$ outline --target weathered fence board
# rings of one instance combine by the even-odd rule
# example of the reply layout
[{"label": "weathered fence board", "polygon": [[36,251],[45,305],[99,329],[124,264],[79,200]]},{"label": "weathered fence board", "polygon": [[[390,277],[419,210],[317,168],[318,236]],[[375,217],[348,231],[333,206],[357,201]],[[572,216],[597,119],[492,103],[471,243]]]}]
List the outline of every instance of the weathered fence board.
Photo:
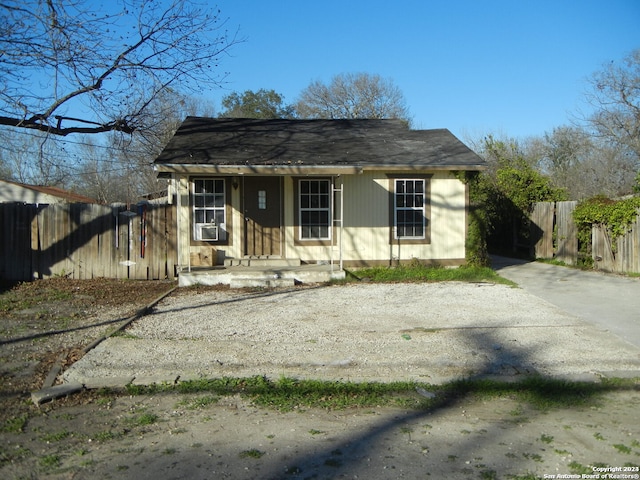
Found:
[{"label": "weathered fence board", "polygon": [[154,279],[175,278],[176,242],[174,238],[166,238],[176,234],[170,226],[174,218],[174,206],[162,204],[140,204],[129,211],[123,206],[109,206],[89,204],[61,204],[37,205],[4,203],[0,205],[0,224],[3,229],[0,239],[0,279],[24,281],[55,276],[83,279],[103,277],[108,278]]},{"label": "weathered fence board", "polygon": [[531,239],[535,243],[533,247],[536,258],[549,258],[553,257],[553,211],[555,206],[553,202],[537,202],[533,207],[531,214]]},{"label": "weathered fence board", "polygon": [[[564,202],[540,202],[535,204],[531,216],[532,240],[535,241],[534,248],[536,258],[555,258],[569,265],[577,265],[579,249],[576,226],[572,215],[577,205],[576,201]],[[614,240],[604,225],[592,225],[591,252],[595,268],[609,272],[626,273],[640,273],[640,209],[638,215],[626,234]],[[553,240],[554,230],[556,234],[556,244],[554,249]]]},{"label": "weathered fence board", "polygon": [[571,265],[577,264],[578,256],[578,250],[577,229],[572,214],[577,205],[577,201],[556,202],[557,249],[556,254],[556,258],[566,264]]},{"label": "weathered fence board", "polygon": [[554,221],[554,212],[555,204],[552,202],[539,202],[535,203],[531,215],[531,238],[534,243],[534,254],[536,258],[552,258],[554,253],[553,233]]},{"label": "weathered fence board", "polygon": [[602,225],[594,225],[592,229],[592,253],[594,260],[595,268],[609,272],[622,273],[640,273],[640,210],[634,222],[629,227],[627,233],[613,240],[610,233],[606,227]]}]

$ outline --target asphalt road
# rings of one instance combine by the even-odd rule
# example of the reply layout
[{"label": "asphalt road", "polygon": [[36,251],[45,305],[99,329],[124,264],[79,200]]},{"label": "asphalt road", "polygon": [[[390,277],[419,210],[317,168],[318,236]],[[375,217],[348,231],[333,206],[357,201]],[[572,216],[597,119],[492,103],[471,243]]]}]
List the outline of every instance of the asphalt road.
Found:
[{"label": "asphalt road", "polygon": [[604,330],[612,333],[631,344],[640,347],[640,278],[635,278],[592,271],[588,271],[536,262],[529,262],[504,257],[494,256],[492,260],[492,266],[500,275],[516,283],[524,290]]}]

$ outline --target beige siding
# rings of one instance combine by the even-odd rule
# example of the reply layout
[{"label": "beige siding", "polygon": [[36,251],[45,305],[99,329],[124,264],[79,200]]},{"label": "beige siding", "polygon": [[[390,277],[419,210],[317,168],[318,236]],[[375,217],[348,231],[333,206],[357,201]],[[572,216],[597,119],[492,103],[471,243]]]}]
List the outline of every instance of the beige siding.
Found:
[{"label": "beige siding", "polygon": [[390,254],[389,238],[390,234],[389,223],[390,219],[389,206],[389,181],[387,177],[371,173],[363,173],[362,175],[346,177],[344,184],[344,216],[345,223],[343,245],[343,256],[346,261],[359,261],[388,259]]},{"label": "beige siding", "polygon": [[0,202],[17,202],[31,204],[42,204],[63,203],[66,201],[62,198],[58,197],[10,183],[0,181]]},{"label": "beige siding", "polygon": [[430,257],[418,257],[422,258],[451,259],[465,259],[466,223],[466,189],[464,184],[452,176],[441,174],[433,178],[431,186],[431,234]]},{"label": "beige siding", "polygon": [[[283,254],[284,258],[299,258],[305,261],[337,261],[342,247],[343,261],[353,263],[385,263],[416,258],[423,260],[463,260],[465,256],[466,214],[466,192],[464,184],[448,173],[435,173],[430,180],[430,226],[431,240],[429,244],[406,244],[390,243],[391,221],[389,189],[391,181],[384,172],[367,172],[357,175],[345,175],[335,178],[336,186],[343,186],[344,198],[344,229],[334,228],[333,246],[313,246],[295,245],[294,179],[285,176],[283,197],[284,201]],[[178,213],[180,265],[185,266],[189,264],[189,255],[196,252],[198,247],[190,246],[191,241],[189,196],[187,179],[183,177],[179,181],[178,193],[180,197]],[[228,258],[240,258],[243,254],[243,222],[240,193],[240,189],[231,191],[231,218],[227,219],[232,226],[229,246],[219,246],[218,263],[222,255]]]},{"label": "beige siding", "polygon": [[[430,216],[431,228],[431,240],[430,244],[410,245],[390,243],[391,231],[390,224],[391,220],[389,190],[391,181],[385,174],[366,172],[360,175],[343,176],[344,198],[344,227],[342,231],[343,238],[340,242],[340,231],[336,229],[333,249],[321,246],[306,247],[296,246],[293,242],[293,208],[291,204],[286,208],[287,236],[286,256],[299,257],[305,260],[338,260],[340,243],[342,244],[343,260],[347,262],[390,262],[415,258],[425,260],[461,260],[465,258],[466,216],[466,194],[465,185],[456,178],[445,173],[435,173],[431,180],[431,212]],[[293,194],[292,182],[288,181],[284,198],[291,199]]]}]

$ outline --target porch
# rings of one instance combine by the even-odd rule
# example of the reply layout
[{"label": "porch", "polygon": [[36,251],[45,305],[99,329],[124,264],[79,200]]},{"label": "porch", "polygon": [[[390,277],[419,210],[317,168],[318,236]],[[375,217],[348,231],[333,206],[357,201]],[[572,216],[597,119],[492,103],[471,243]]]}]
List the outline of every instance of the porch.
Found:
[{"label": "porch", "polygon": [[297,284],[303,284],[324,283],[333,280],[340,280],[345,278],[345,271],[340,269],[338,265],[326,264],[310,264],[304,263],[299,260],[263,257],[244,257],[240,259],[226,259],[223,265],[212,267],[187,267],[178,273],[179,286],[228,284],[231,288],[258,287],[291,287]]}]

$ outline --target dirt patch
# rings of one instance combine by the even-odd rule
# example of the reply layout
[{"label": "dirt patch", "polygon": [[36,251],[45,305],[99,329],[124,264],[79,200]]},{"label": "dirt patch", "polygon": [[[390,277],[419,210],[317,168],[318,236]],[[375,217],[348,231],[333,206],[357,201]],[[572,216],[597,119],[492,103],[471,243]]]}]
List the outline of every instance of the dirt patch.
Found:
[{"label": "dirt patch", "polygon": [[[308,408],[285,412],[257,407],[245,397],[204,394],[167,394],[132,396],[91,390],[36,407],[29,401],[30,391],[39,388],[54,361],[72,362],[84,347],[174,285],[163,282],[74,281],[58,279],[19,286],[0,295],[0,356],[2,377],[0,388],[0,477],[9,478],[89,479],[94,478],[187,478],[194,479],[369,478],[373,480],[392,478],[541,478],[545,475],[593,473],[593,468],[628,468],[633,476],[640,460],[640,425],[636,417],[640,394],[636,388],[613,389],[580,407],[558,407],[541,411],[511,395],[500,395],[490,398],[471,393],[420,412],[393,407],[349,408],[338,411]],[[430,337],[440,332],[410,325],[398,333],[400,340],[410,343],[402,335]],[[171,296],[186,297],[205,291],[199,288],[178,290]]]},{"label": "dirt patch", "polygon": [[101,279],[91,280],[74,280],[62,278],[53,279],[24,283],[11,287],[6,285],[0,294],[0,391],[3,407],[0,411],[0,424],[13,417],[22,415],[31,391],[39,389],[55,363],[60,363],[63,369],[82,357],[84,348],[96,339],[115,329],[118,324],[175,286],[174,282],[114,280]]},{"label": "dirt patch", "polygon": [[543,475],[593,473],[592,467],[637,468],[640,457],[640,430],[636,419],[640,392],[622,391],[605,395],[593,404],[582,407],[540,411],[509,396],[488,399],[470,395],[431,410],[417,411],[391,407],[349,408],[335,411],[311,408],[282,412],[257,407],[244,398],[199,394],[164,394],[152,396],[81,395],[72,402],[63,399],[40,415],[32,415],[21,433],[2,433],[3,450],[0,469],[3,478],[91,479],[96,478],[282,479],[389,478],[523,479],[550,478]]}]

